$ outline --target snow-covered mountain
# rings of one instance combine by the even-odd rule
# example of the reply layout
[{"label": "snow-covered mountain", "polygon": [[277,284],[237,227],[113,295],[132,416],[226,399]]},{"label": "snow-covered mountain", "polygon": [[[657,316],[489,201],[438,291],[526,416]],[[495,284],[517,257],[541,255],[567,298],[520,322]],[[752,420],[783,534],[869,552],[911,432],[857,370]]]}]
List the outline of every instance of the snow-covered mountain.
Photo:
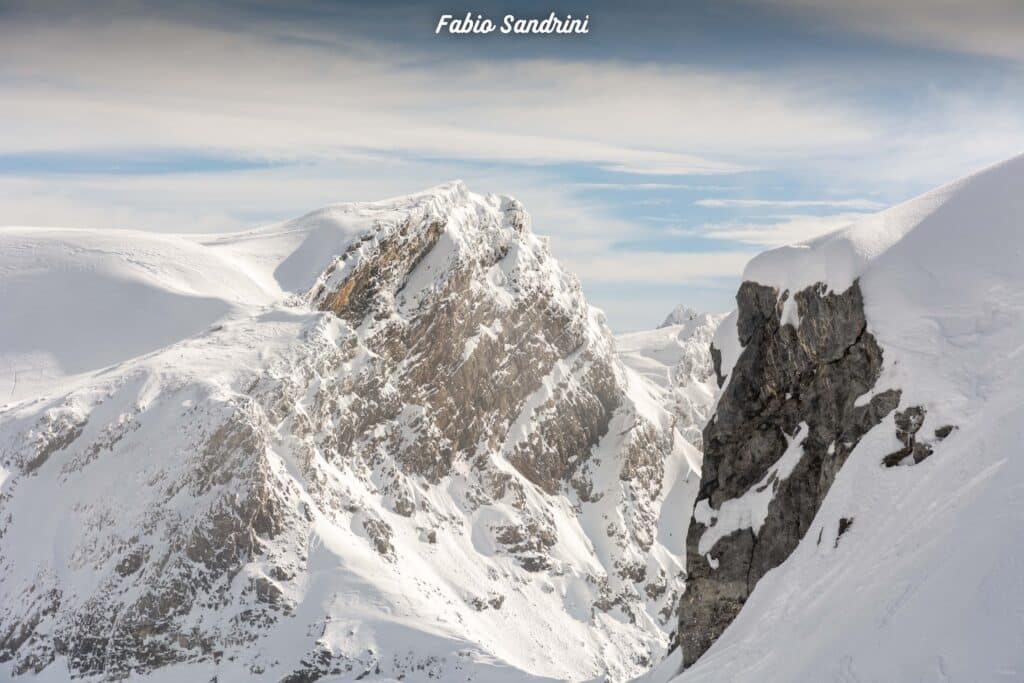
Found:
[{"label": "snow-covered mountain", "polygon": [[657,329],[617,335],[616,342],[620,360],[650,382],[660,405],[669,408],[678,418],[677,427],[686,439],[698,449],[702,448],[702,430],[710,415],[717,390],[710,349],[713,336],[725,314],[715,315],[697,312],[680,304]]},{"label": "snow-covered mountain", "polygon": [[700,491],[688,537],[688,583],[680,608],[681,649],[647,680],[663,680],[685,662],[689,667],[678,681],[987,681],[1024,679],[1024,543],[1024,457],[1024,157],[1017,157],[808,243],[766,252],[749,263],[737,299],[739,309],[721,324],[715,340],[717,369],[724,377],[722,393],[704,435],[705,451]]},{"label": "snow-covered mountain", "polygon": [[[239,234],[195,237],[77,230],[0,229],[0,508],[0,673],[52,680],[142,677],[151,680],[429,680],[629,679],[661,660],[646,681],[1016,680],[1024,676],[1023,496],[1024,460],[1024,157],[1018,157],[808,243],[766,252],[747,265],[735,312],[723,319],[677,308],[659,329],[612,338],[600,313],[588,306],[575,279],[558,267],[515,199],[471,194],[460,182],[390,201],[333,206],[287,223]],[[711,414],[700,442],[691,428]],[[662,660],[674,633],[681,647]]]},{"label": "snow-covered mountain", "polygon": [[322,676],[462,680],[629,678],[665,655],[684,578],[685,525],[698,485],[699,455],[677,430],[679,418],[660,404],[662,390],[619,361],[602,315],[587,305],[576,280],[559,268],[518,202],[506,197],[480,196],[457,183],[386,202],[336,205],[281,225],[233,235],[196,237],[96,231],[0,229],[0,437],[0,658],[4,675],[40,673],[42,678],[151,676],[156,679],[310,681]]},{"label": "snow-covered mountain", "polygon": [[673,309],[665,319],[658,327],[661,328],[686,324],[688,322],[707,316],[681,303]]}]

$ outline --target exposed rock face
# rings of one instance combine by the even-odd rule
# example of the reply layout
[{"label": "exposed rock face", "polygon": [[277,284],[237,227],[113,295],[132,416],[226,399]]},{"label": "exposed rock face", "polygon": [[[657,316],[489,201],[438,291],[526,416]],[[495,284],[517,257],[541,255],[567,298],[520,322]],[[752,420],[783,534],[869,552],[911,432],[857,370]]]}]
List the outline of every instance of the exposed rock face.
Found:
[{"label": "exposed rock face", "polygon": [[[404,476],[419,475],[434,483],[451,471],[452,462],[505,446],[510,461],[527,479],[552,494],[574,474],[603,435],[622,398],[614,377],[608,340],[595,330],[578,284],[553,270],[543,254],[525,250],[517,243],[525,228],[526,215],[518,204],[510,201],[504,208],[504,223],[484,222],[473,230],[447,230],[447,216],[425,219],[416,215],[392,230],[382,230],[354,244],[327,273],[314,296],[314,304],[364,329],[361,342],[371,353],[366,371],[356,376],[346,391],[357,396],[339,427],[349,454],[390,453]],[[517,439],[507,431],[556,365],[565,363],[575,379],[542,398],[546,405],[529,405],[534,430],[525,438]],[[415,439],[385,424],[398,425],[408,405],[416,405]],[[406,287],[419,266],[419,278],[430,278],[426,288]],[[459,243],[456,248],[434,249],[439,239]],[[516,304],[495,294],[495,286],[512,295]],[[363,439],[361,434],[380,432],[379,438]]]},{"label": "exposed rock face", "polygon": [[[895,466],[905,462],[909,464],[917,464],[928,458],[933,452],[932,446],[926,442],[918,439],[917,435],[925,420],[926,412],[924,408],[919,406],[911,406],[904,410],[895,413],[894,418],[897,439],[902,443],[903,447],[883,458],[883,464],[888,467]],[[944,433],[948,436],[950,429]],[[935,435],[940,438],[938,430]]]},{"label": "exposed rock face", "polygon": [[631,677],[665,652],[683,579],[681,548],[659,536],[658,517],[662,504],[688,505],[697,487],[684,482],[696,452],[680,437],[671,414],[654,409],[645,384],[622,369],[601,316],[586,304],[576,280],[560,269],[514,199],[472,195],[459,184],[396,203],[332,208],[325,215],[373,223],[351,240],[311,289],[272,311],[226,324],[150,358],[132,361],[66,396],[18,404],[0,413],[0,461],[9,474],[0,504],[0,658],[14,674],[66,666],[68,675],[117,679],[175,664],[198,680],[314,680],[326,674],[479,678],[477,665],[559,678]]},{"label": "exposed rock face", "polygon": [[[863,435],[899,405],[899,391],[880,392],[865,401],[857,400],[873,389],[882,369],[882,352],[866,325],[860,288],[856,282],[845,292],[835,293],[818,284],[793,294],[745,281],[738,292],[737,333],[743,348],[728,376],[714,415],[704,431],[704,458],[700,489],[687,539],[687,586],[680,605],[679,637],[685,666],[697,660],[736,616],[761,576],[784,561],[804,536],[840,468]],[[716,373],[721,377],[721,353],[715,352]]]}]

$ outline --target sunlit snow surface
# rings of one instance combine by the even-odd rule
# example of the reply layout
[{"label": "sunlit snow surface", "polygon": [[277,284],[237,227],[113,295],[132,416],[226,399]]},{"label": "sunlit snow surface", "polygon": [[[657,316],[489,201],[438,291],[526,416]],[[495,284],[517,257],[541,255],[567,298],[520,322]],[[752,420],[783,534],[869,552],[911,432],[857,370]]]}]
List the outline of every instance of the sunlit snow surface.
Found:
[{"label": "sunlit snow surface", "polygon": [[[1024,681],[1024,333],[1024,157],[1017,157],[807,244],[769,251],[750,262],[744,278],[793,290],[821,281],[840,292],[860,277],[869,327],[884,350],[884,370],[875,390],[902,389],[901,407],[923,405],[928,412],[921,436],[947,424],[958,426],[927,461],[908,467],[882,468],[881,457],[897,448],[891,415],[861,441],[838,475],[808,533],[789,559],[761,580],[732,626],[679,681]],[[717,338],[728,370],[739,351],[733,320],[724,322]],[[836,545],[839,518],[854,518],[853,524]]]}]

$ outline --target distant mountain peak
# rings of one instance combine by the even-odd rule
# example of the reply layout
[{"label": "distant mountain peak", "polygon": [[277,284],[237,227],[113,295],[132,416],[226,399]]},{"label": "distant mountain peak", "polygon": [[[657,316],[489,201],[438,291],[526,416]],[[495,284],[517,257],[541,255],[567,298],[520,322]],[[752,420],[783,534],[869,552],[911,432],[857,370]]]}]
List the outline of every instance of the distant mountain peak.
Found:
[{"label": "distant mountain peak", "polygon": [[675,325],[679,325],[691,321],[695,320],[703,314],[690,307],[683,304],[680,304],[673,309],[659,326],[659,329]]},{"label": "distant mountain peak", "polygon": [[616,336],[616,346],[620,360],[650,383],[659,404],[671,410],[678,419],[677,427],[686,440],[698,449],[702,448],[702,429],[711,412],[717,390],[711,355],[711,341],[724,316],[701,313],[680,304],[657,329],[623,334]]}]

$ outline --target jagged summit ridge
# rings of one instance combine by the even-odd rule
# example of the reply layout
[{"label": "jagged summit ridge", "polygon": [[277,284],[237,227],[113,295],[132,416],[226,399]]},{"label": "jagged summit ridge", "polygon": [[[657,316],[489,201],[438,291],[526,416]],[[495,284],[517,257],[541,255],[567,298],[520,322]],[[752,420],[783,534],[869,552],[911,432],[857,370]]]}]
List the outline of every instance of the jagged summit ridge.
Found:
[{"label": "jagged summit ridge", "polygon": [[196,299],[212,300],[211,309],[96,365],[54,366],[54,380],[0,410],[0,461],[4,469],[0,547],[0,656],[7,675],[41,671],[99,679],[159,672],[220,680],[354,678],[368,674],[421,679],[628,678],[661,656],[668,643],[683,572],[683,533],[659,523],[661,509],[686,509],[694,496],[699,455],[679,434],[677,418],[659,407],[648,382],[620,364],[602,315],[587,305],[576,279],[561,269],[515,199],[476,195],[456,182],[421,194],[381,202],[335,205],[285,223],[233,235],[153,237],[142,268],[139,253],[84,231],[47,235],[29,230],[0,236],[56,258],[70,241],[99,248],[98,271],[195,308]]}]

